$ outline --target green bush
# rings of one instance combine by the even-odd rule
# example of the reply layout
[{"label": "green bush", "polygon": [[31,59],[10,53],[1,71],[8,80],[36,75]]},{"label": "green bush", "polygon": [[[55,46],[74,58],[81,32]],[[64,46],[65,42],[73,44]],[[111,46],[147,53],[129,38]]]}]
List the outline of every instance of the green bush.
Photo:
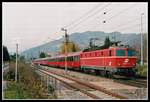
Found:
[{"label": "green bush", "polygon": [[11,81],[11,80],[15,80],[15,72],[12,70],[11,70],[7,72],[8,73],[4,75],[4,80]]},{"label": "green bush", "polygon": [[148,69],[147,64],[143,64],[145,65],[140,66],[142,65],[138,65],[137,68],[137,75],[141,76],[142,77],[147,77],[147,73]]},{"label": "green bush", "polygon": [[[17,83],[11,83],[8,88],[8,90],[6,90],[5,98],[11,99],[9,98],[24,99],[22,98],[27,99],[46,99],[51,98],[44,94],[47,93],[48,93],[47,86],[46,88],[45,84],[41,84],[40,76],[30,67],[30,65],[23,63],[19,62],[18,67],[18,79]],[[13,70],[12,70],[8,73],[7,78],[10,79],[15,78],[15,74]],[[15,63],[11,63],[12,69],[15,67]],[[52,90],[51,90],[52,92],[54,91]],[[50,97],[53,98],[55,97]]]}]

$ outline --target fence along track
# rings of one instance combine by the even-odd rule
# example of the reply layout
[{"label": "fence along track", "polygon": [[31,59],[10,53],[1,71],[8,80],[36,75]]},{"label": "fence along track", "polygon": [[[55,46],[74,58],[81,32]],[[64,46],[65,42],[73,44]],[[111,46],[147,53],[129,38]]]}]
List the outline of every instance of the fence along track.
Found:
[{"label": "fence along track", "polygon": [[[107,90],[99,86],[97,86],[93,84],[81,81],[74,78],[68,77],[61,74],[63,73],[58,73],[51,71],[50,70],[49,73],[50,73],[54,74],[58,76],[65,77],[65,78],[73,81],[81,85],[87,86],[88,87],[99,91],[111,96],[114,97],[121,99],[127,99],[127,97],[122,96]],[[95,99],[101,99],[101,98],[95,95],[90,93],[85,90],[81,89],[80,88],[73,85],[71,85],[62,80],[59,81],[62,81],[68,85],[70,85],[70,86],[75,88],[81,91],[81,92],[86,94],[91,97]],[[46,72],[45,73],[49,74],[48,73],[48,72]]]},{"label": "fence along track", "polygon": [[58,76],[57,78],[55,74],[55,76],[51,74],[53,74],[52,72],[50,75],[50,72],[47,72],[40,70],[39,71],[48,75],[52,77],[57,79],[58,80],[71,87],[76,89],[85,94],[88,96],[89,96],[94,99],[101,99],[101,98],[93,94],[88,92],[88,91],[85,90],[80,88],[73,84],[71,84],[63,80],[58,78]]}]

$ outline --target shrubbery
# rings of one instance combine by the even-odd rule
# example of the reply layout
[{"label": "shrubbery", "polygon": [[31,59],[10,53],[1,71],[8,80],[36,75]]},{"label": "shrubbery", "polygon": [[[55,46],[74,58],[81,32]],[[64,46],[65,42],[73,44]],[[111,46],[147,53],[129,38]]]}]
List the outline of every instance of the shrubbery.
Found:
[{"label": "shrubbery", "polygon": [[144,66],[138,65],[137,66],[136,70],[137,68],[137,75],[141,76],[142,77],[147,77],[147,73],[148,69],[147,64],[142,65]]},{"label": "shrubbery", "polygon": [[[40,76],[35,72],[34,71],[30,66],[24,63],[19,62],[18,67],[18,79],[17,83],[14,83],[15,71],[15,63],[11,63],[10,70],[7,74],[6,77],[7,80],[9,80],[13,79],[12,84],[10,84],[6,92],[7,94],[8,92],[8,95],[6,94],[5,98],[12,98],[12,97],[7,96],[9,95],[9,91],[17,92],[12,94],[16,94],[16,96],[14,97],[15,99],[15,97],[19,99],[25,98],[30,99],[45,99],[50,98],[46,95],[48,92],[47,87],[43,84],[41,83]],[[51,96],[51,98],[55,98],[53,97]]]}]

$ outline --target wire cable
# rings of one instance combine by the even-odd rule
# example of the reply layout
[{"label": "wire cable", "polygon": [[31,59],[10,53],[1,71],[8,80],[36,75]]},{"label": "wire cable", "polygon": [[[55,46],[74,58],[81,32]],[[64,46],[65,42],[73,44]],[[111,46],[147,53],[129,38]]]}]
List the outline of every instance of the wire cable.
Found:
[{"label": "wire cable", "polygon": [[[134,8],[136,4],[132,4],[132,5],[127,8],[126,8],[122,10],[118,13],[117,13],[109,18],[109,20],[115,17],[116,16],[117,16],[123,13],[132,7],[133,6]],[[90,29],[94,29],[92,28],[96,29],[100,26],[95,25],[95,26]],[[120,26],[119,24],[118,26]],[[96,26],[97,26],[97,27],[96,28]]]},{"label": "wire cable", "polygon": [[111,3],[107,3],[109,4],[104,5],[104,7],[100,8],[100,11],[99,9],[94,13],[93,14],[88,16],[79,22],[77,23],[73,26],[67,29],[70,29],[74,27],[76,27],[84,21],[85,21],[90,18],[90,17],[94,15],[105,8],[109,6]]},{"label": "wire cable", "polygon": [[81,19],[85,16],[92,12],[96,9],[101,5],[103,5],[101,3],[95,6],[90,10],[83,15],[78,18],[77,19],[73,21],[69,24],[63,27],[65,28],[75,23]]},{"label": "wire cable", "polygon": [[137,7],[135,6],[138,4],[134,3],[136,4],[133,4],[127,8],[126,8],[122,10],[118,13],[115,14],[108,19],[110,20],[115,17],[127,11],[131,8]]}]

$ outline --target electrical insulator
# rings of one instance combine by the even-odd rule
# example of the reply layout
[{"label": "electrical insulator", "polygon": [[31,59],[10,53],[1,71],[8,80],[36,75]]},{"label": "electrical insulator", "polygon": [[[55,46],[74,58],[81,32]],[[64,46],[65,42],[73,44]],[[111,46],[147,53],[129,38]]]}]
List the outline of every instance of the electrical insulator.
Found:
[{"label": "electrical insulator", "polygon": [[103,21],[103,23],[106,23],[106,21]]}]

